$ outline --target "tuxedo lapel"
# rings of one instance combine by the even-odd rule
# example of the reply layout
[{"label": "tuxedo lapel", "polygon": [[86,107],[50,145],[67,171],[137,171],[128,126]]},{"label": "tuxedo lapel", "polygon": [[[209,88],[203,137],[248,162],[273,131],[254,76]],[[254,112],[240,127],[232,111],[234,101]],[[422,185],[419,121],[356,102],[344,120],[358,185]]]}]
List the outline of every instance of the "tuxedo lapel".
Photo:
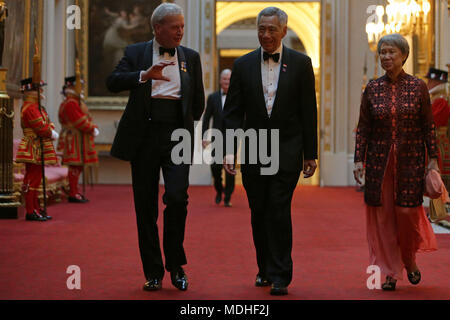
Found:
[{"label": "tuxedo lapel", "polygon": [[213,126],[217,126],[222,120],[222,113],[223,109],[222,100],[221,90],[214,92],[212,99],[213,97],[213,109],[214,107],[213,114]]},{"label": "tuxedo lapel", "polygon": [[221,113],[223,109],[222,100],[222,93],[220,89],[216,94],[216,107],[218,112]]},{"label": "tuxedo lapel", "polygon": [[145,48],[143,63],[143,69],[146,70],[153,65],[153,40],[152,40],[148,42]]},{"label": "tuxedo lapel", "polygon": [[188,100],[186,95],[188,94],[189,79],[189,75],[187,71],[187,63],[184,52],[181,46],[178,46],[177,49],[178,62],[179,66],[180,78],[181,92],[183,111],[183,116],[185,116],[187,112],[188,108]]},{"label": "tuxedo lapel", "polygon": [[290,57],[289,53],[288,48],[287,48],[283,46],[283,51],[281,61],[279,76],[277,90],[272,110],[271,118],[274,116],[279,108],[278,105],[280,104],[280,100],[285,96],[285,93],[288,87],[289,77],[289,68]]},{"label": "tuxedo lapel", "polygon": [[254,51],[254,60],[253,67],[254,65],[254,70],[252,73],[252,77],[256,78],[254,82],[256,86],[256,92],[257,102],[260,107],[263,108],[264,113],[267,115],[267,110],[265,102],[262,80],[261,61],[261,52],[262,48],[257,49],[259,50]]},{"label": "tuxedo lapel", "polygon": [[[153,64],[153,40],[152,40],[147,43],[147,44],[145,48],[143,62],[142,70],[146,70],[152,66]],[[146,98],[145,96],[145,101],[150,101],[151,97],[152,84],[152,80],[148,81],[144,84],[145,88],[145,92]]]}]

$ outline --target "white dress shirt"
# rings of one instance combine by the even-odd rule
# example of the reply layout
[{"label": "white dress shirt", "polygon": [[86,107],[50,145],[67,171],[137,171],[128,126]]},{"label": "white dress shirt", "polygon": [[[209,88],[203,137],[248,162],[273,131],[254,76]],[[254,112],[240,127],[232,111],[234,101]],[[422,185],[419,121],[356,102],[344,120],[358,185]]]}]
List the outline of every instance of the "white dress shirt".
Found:
[{"label": "white dress shirt", "polygon": [[273,54],[280,53],[280,57],[278,63],[274,62],[272,58],[267,59],[269,60],[264,61],[263,56],[263,49],[261,49],[261,67],[262,83],[267,112],[269,117],[271,116],[273,106],[276,95],[277,90],[280,71],[281,62],[282,54],[282,43],[280,46]]},{"label": "white dress shirt", "polygon": [[222,104],[222,110],[223,110],[226,98],[226,94],[224,94],[222,89],[220,89],[221,98]]},{"label": "white dress shirt", "polygon": [[[153,43],[153,65],[154,65],[162,61],[172,61],[176,64],[167,66],[162,70],[162,75],[170,79],[170,81],[158,80],[152,80],[152,92],[151,94],[152,98],[177,100],[181,99],[181,86],[180,73],[177,52],[177,48],[174,56],[170,56],[166,51],[162,57],[159,53],[160,44],[154,38]],[[141,71],[140,78],[141,83],[147,82],[141,80],[143,70]]]}]

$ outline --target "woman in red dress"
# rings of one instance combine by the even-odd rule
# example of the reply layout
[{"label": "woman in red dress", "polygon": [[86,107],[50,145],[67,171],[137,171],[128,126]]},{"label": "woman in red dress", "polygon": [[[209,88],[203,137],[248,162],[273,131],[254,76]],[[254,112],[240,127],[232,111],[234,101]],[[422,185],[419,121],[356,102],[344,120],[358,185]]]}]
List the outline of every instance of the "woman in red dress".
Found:
[{"label": "woman in red dress", "polygon": [[369,82],[363,94],[356,137],[354,177],[359,182],[364,175],[365,179],[364,199],[366,204],[367,235],[371,265],[377,265],[386,277],[386,281],[382,286],[382,290],[395,290],[397,279],[402,279],[403,267],[407,272],[408,280],[413,284],[418,284],[422,277],[416,262],[416,253],[422,251],[432,251],[437,249],[434,233],[422,206],[424,179],[426,167],[426,154],[430,159],[428,167],[438,170],[435,131],[427,86],[423,81],[403,71],[403,66],[409,54],[409,46],[405,38],[397,33],[381,37],[377,48],[380,58],[382,68],[386,71],[385,75]]}]

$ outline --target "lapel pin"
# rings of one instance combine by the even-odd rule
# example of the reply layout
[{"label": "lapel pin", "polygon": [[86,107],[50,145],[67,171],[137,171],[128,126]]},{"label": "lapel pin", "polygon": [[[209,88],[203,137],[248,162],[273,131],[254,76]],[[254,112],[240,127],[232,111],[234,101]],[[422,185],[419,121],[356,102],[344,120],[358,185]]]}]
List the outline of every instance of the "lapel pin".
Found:
[{"label": "lapel pin", "polygon": [[285,64],[282,65],[283,67],[282,71],[285,72],[287,71],[287,65]]},{"label": "lapel pin", "polygon": [[187,72],[186,65],[185,61],[182,61],[181,64],[181,69],[183,72]]}]

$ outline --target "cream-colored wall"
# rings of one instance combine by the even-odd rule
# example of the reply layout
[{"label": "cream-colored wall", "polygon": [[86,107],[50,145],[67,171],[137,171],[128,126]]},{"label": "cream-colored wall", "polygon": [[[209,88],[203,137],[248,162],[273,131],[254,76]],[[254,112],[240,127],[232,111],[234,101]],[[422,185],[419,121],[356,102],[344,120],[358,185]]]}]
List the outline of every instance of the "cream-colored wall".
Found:
[{"label": "cream-colored wall", "polygon": [[378,3],[368,0],[350,0],[349,7],[349,29],[353,31],[349,35],[348,64],[349,62],[348,91],[348,110],[346,116],[348,120],[346,151],[348,155],[347,175],[347,179],[346,183],[350,185],[354,185],[353,171],[353,157],[355,141],[355,129],[357,125],[359,117],[359,111],[363,80],[363,69],[366,62],[367,64],[367,82],[374,76],[374,54],[370,51],[367,40],[367,36],[365,32],[365,26],[368,15],[365,11],[369,5]]},{"label": "cream-colored wall", "polygon": [[448,70],[447,64],[450,64],[450,12],[448,9],[448,0],[435,0],[435,5],[437,9],[436,19],[435,23],[436,37],[435,49],[436,55],[436,67],[443,70]]}]

